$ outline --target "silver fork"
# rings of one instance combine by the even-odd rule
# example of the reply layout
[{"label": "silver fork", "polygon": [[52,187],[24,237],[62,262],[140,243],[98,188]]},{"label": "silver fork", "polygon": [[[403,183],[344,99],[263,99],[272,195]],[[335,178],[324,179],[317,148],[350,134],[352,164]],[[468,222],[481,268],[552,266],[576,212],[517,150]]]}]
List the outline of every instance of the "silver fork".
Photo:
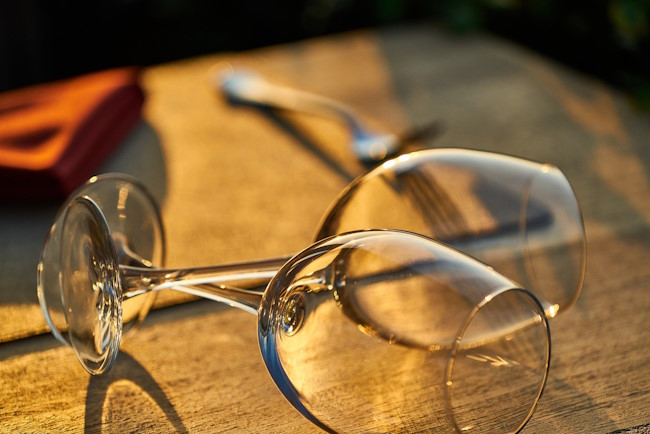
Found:
[{"label": "silver fork", "polygon": [[435,121],[423,126],[413,128],[406,133],[400,135],[387,132],[376,132],[367,127],[361,120],[357,112],[349,106],[331,98],[271,83],[258,73],[250,70],[232,69],[217,71],[215,75],[215,85],[233,102],[242,104],[315,114],[336,119],[343,122],[351,132],[351,147],[357,159],[366,165],[375,164],[398,153],[405,144],[427,136],[437,134],[440,129],[440,123]]},{"label": "silver fork", "polygon": [[[366,127],[355,110],[335,99],[271,83],[259,74],[251,70],[227,68],[217,71],[215,75],[215,84],[232,102],[260,107],[280,109],[313,114],[338,119],[348,127],[351,133],[351,146],[356,157],[367,166],[373,166],[385,159],[399,152],[405,144],[427,136],[439,134],[442,125],[436,120],[427,125],[413,128],[405,134],[398,135],[390,133],[373,131]],[[398,184],[391,181],[391,187],[406,195],[420,211],[430,227],[438,236],[450,238],[464,234],[467,229],[464,219],[448,197],[441,196],[444,192],[437,187],[433,179],[418,171],[414,173],[403,173]]]}]

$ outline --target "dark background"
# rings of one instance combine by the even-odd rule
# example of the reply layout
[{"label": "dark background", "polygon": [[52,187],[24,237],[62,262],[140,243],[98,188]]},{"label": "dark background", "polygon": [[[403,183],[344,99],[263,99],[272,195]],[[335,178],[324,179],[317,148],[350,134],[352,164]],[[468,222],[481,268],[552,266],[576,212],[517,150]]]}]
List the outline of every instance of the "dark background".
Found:
[{"label": "dark background", "polygon": [[424,22],[443,26],[459,35],[479,31],[491,32],[529,47],[570,66],[600,78],[623,90],[640,107],[650,109],[650,0],[442,0],[286,0],[282,1],[118,0],[77,1],[67,0],[0,0],[0,91],[122,65],[149,65],[190,56],[227,50],[241,50],[360,28]]}]

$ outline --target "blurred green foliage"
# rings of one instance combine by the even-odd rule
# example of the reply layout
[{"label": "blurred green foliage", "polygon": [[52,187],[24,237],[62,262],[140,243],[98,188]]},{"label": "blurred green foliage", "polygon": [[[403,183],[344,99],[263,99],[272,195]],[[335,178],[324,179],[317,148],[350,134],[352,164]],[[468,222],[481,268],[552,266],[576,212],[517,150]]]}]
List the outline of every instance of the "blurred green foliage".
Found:
[{"label": "blurred green foliage", "polygon": [[430,0],[414,1],[380,0],[375,5],[376,22],[393,23],[424,16],[433,18],[450,30],[458,34],[465,34],[481,31],[492,32],[529,47],[570,66],[600,78],[624,90],[636,105],[646,110],[650,109],[650,0]]},{"label": "blurred green foliage", "polygon": [[626,91],[639,106],[650,109],[650,0],[248,0],[226,1],[192,0],[95,0],[91,2],[80,0],[23,0],[0,2],[0,57],[5,67],[0,69],[0,90],[126,64],[147,65],[210,52],[247,49],[365,27],[432,21],[460,35],[480,31],[495,33],[615,85]]},{"label": "blurred green foliage", "polygon": [[490,31],[501,35],[537,50],[585,72],[599,77],[621,88],[628,93],[639,107],[650,110],[650,0],[596,0],[592,1],[532,0],[449,0],[437,2],[432,1],[431,6],[446,26],[456,32]]}]

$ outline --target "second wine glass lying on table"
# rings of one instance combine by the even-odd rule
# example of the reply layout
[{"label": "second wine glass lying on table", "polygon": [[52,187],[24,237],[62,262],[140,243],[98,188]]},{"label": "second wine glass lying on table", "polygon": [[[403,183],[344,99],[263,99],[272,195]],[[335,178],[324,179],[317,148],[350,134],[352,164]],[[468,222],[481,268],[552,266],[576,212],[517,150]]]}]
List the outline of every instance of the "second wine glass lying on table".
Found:
[{"label": "second wine glass lying on table", "polygon": [[[408,233],[378,231],[353,233],[326,239],[298,254],[278,270],[286,258],[240,265],[178,270],[154,269],[149,259],[159,255],[161,241],[160,220],[146,194],[133,183],[109,177],[89,184],[61,211],[45,246],[39,269],[39,299],[55,336],[72,345],[87,371],[100,374],[110,368],[117,353],[122,332],[123,306],[159,289],[173,288],[240,306],[259,315],[258,333],[264,360],[277,386],[301,413],[323,428],[341,431],[416,431],[453,428],[466,431],[516,431],[529,419],[544,386],[551,351],[545,313],[535,297],[490,268],[439,243]],[[346,220],[346,202],[354,210],[355,193],[376,178],[399,197],[415,195],[422,187],[397,185],[393,179],[440,160],[436,155],[457,155],[462,162],[468,155],[466,150],[413,154],[388,163],[352,184],[323,220],[319,233]],[[573,245],[574,240],[553,229],[555,220],[565,222],[578,208],[546,207],[543,194],[531,195],[531,179],[524,178],[526,205],[535,196],[536,215],[545,216],[534,225],[524,225],[524,234],[532,229],[550,231],[558,244]],[[481,245],[498,245],[518,258],[522,254],[520,230],[494,230],[500,221],[511,223],[507,213],[479,232]],[[508,164],[533,170],[532,179],[556,169],[507,158]],[[387,204],[386,215],[419,209]],[[224,288],[257,286],[270,280],[266,291]],[[470,153],[472,161],[497,158],[484,153]],[[473,233],[463,230],[459,239],[467,242]],[[553,203],[571,189],[552,195]],[[563,232],[570,235],[585,234],[579,230]],[[148,302],[139,307],[141,316],[145,313]],[[480,170],[465,161],[467,170]],[[582,228],[578,210],[576,226]],[[513,176],[505,186],[514,187]],[[552,178],[564,179],[557,171]]]},{"label": "second wine glass lying on table", "polygon": [[437,149],[406,154],[389,161],[355,180],[343,190],[327,211],[317,230],[315,239],[354,230],[370,228],[385,228],[407,230],[444,242],[482,261],[534,293],[543,304],[548,318],[567,310],[579,297],[586,269],[586,239],[579,203],[567,179],[557,167],[493,153],[456,149]]}]

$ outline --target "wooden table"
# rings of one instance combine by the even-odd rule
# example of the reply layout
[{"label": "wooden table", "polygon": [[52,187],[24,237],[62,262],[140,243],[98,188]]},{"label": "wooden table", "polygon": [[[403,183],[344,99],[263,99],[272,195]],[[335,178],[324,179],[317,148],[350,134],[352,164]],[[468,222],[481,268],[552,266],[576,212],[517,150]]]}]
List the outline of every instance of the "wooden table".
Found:
[{"label": "wooden table", "polygon": [[[148,68],[142,77],[147,96],[144,119],[102,171],[121,171],[137,175],[161,202],[166,229],[168,266],[206,265],[281,255],[307,247],[322,213],[350,179],[364,171],[350,156],[345,129],[331,121],[304,115],[279,115],[230,105],[210,87],[209,72],[215,64],[254,68],[273,81],[324,94],[347,102],[388,129],[398,130],[439,118],[447,125],[444,134],[419,145],[483,149],[556,164],[564,171],[576,191],[583,210],[588,240],[588,267],[583,293],[574,308],[551,321],[553,349],[550,377],[539,407],[524,432],[609,432],[635,426],[637,432],[647,432],[650,415],[650,115],[637,112],[624,97],[602,83],[569,70],[510,43],[485,35],[455,38],[429,25],[378,31],[363,31],[241,53],[201,57]],[[72,351],[60,346],[48,335],[35,298],[34,273],[41,242],[54,214],[55,206],[7,207],[0,211],[0,320],[0,376],[0,432],[160,431],[197,432],[311,432],[319,431],[286,402],[267,374],[257,345],[256,320],[252,315],[207,302],[193,302],[153,311],[137,334],[125,339],[115,367],[107,377],[91,378],[80,368]],[[158,306],[178,302],[177,298],[165,294]]]}]

